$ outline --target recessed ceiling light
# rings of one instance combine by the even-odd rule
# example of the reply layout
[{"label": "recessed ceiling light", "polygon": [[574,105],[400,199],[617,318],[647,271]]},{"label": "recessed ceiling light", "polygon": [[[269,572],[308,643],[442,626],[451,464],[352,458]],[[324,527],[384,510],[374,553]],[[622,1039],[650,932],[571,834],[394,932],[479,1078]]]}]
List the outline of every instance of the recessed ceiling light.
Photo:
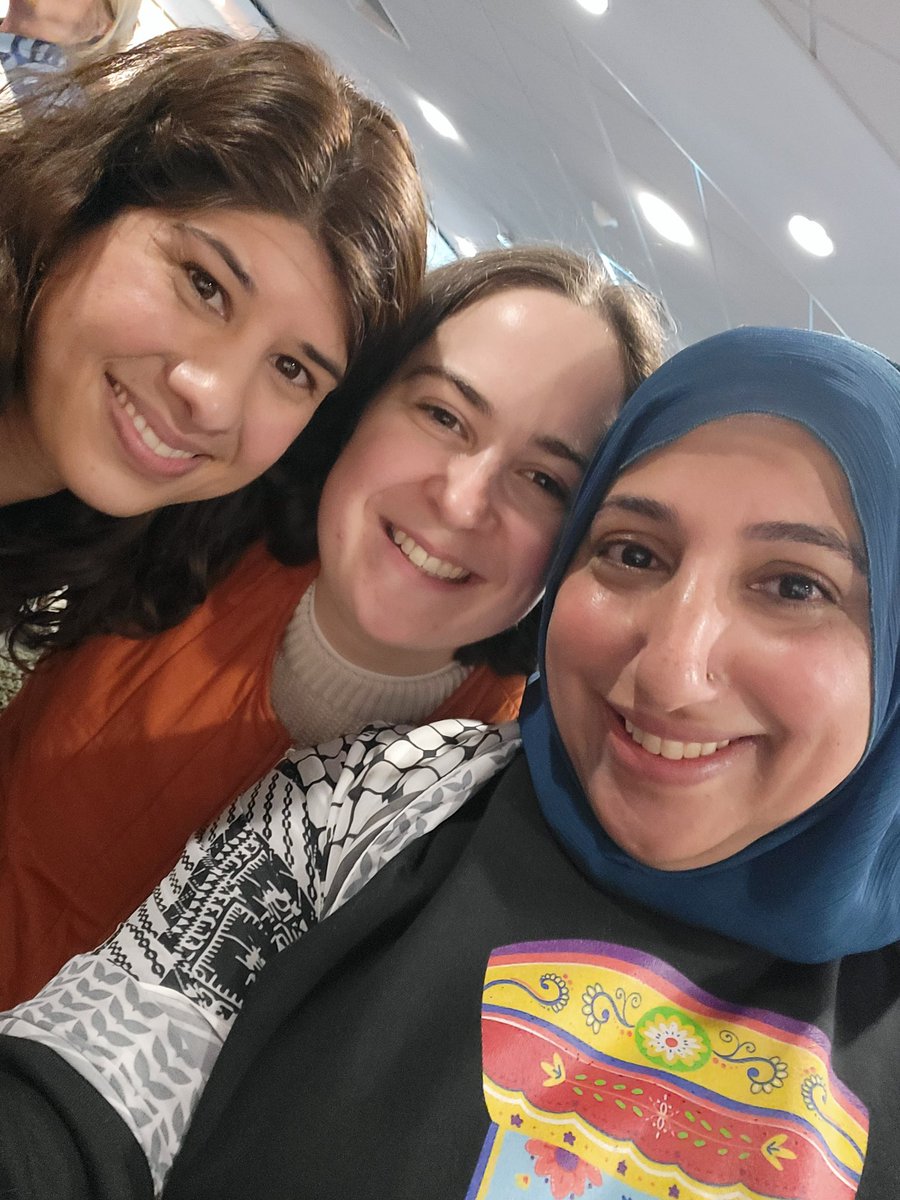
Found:
[{"label": "recessed ceiling light", "polygon": [[459,236],[454,239],[459,253],[464,257],[473,257],[478,251],[478,247],[474,241],[464,236]]},{"label": "recessed ceiling light", "polygon": [[431,127],[440,135],[454,141],[460,141],[460,135],[451,121],[442,111],[429,101],[417,96],[417,103],[424,117]]},{"label": "recessed ceiling light", "polygon": [[609,4],[609,0],[577,0],[577,3],[585,10],[593,15],[603,15],[608,10]]},{"label": "recessed ceiling light", "polygon": [[683,218],[664,200],[650,192],[643,191],[637,194],[637,199],[643,213],[648,222],[661,236],[674,243],[684,246],[694,245],[694,236]]},{"label": "recessed ceiling light", "polygon": [[809,253],[821,257],[830,256],[834,251],[834,243],[821,224],[800,214],[794,214],[788,224],[789,232],[798,244]]}]

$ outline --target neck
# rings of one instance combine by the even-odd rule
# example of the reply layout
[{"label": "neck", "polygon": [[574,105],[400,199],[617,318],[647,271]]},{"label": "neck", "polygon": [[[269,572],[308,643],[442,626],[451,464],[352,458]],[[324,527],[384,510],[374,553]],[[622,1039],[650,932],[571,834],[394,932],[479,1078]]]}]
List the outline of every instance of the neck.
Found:
[{"label": "neck", "polygon": [[271,681],[271,700],[274,710],[297,746],[312,745],[351,733],[375,721],[418,724],[430,718],[462,684],[472,669],[455,663],[435,672],[412,677],[372,672],[347,661],[334,650],[324,637],[313,611],[318,580],[304,594],[285,631],[275,660]]},{"label": "neck", "polygon": [[42,497],[64,489],[64,484],[46,462],[34,436],[33,431],[20,405],[14,403],[0,411],[0,506]]},{"label": "neck", "polygon": [[0,31],[38,39],[62,45],[71,45],[87,41],[102,34],[109,25],[109,19],[101,4],[93,0],[10,0],[6,17],[0,24]]},{"label": "neck", "polygon": [[364,670],[397,677],[424,675],[441,669],[453,662],[454,648],[423,650],[382,643],[366,636],[364,632],[353,626],[347,621],[324,573],[319,573],[314,596],[314,613],[320,632],[332,649],[351,664]]}]

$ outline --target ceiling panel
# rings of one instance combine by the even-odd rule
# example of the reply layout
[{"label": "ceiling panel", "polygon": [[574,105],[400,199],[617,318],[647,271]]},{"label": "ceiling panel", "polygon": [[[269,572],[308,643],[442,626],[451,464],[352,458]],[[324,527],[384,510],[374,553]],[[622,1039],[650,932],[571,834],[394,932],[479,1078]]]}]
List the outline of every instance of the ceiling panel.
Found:
[{"label": "ceiling panel", "polygon": [[852,102],[871,129],[880,137],[896,161],[900,162],[900,62],[865,43],[823,22],[819,29],[817,42],[819,60]]},{"label": "ceiling panel", "polygon": [[[350,0],[265,0],[274,18],[294,35],[315,41],[408,122],[439,222],[448,234],[495,245],[498,230],[526,240],[554,238],[608,254],[664,295],[687,339],[739,321],[821,322],[872,342],[900,357],[900,330],[894,284],[900,273],[900,8],[896,0],[732,0],[678,0],[611,0],[606,16],[595,19],[567,0],[381,0],[408,44],[400,46],[363,18]],[[679,209],[699,240],[688,252],[651,233],[636,209],[635,191],[650,188]],[[830,259],[814,259],[796,246],[787,233],[787,219],[796,211],[824,222],[838,247]],[[419,93],[445,109],[465,139],[461,146],[442,141],[425,123],[413,100]]]},{"label": "ceiling panel", "polygon": [[811,299],[806,289],[778,258],[766,246],[742,217],[713,187],[706,185],[705,196],[709,225],[709,235],[717,282],[727,308],[727,326],[771,324],[805,327],[810,323]]},{"label": "ceiling panel", "polygon": [[766,5],[779,16],[804,45],[809,45],[810,25],[810,12],[808,0],[765,0]]},{"label": "ceiling panel", "polygon": [[819,26],[829,24],[860,40],[880,49],[900,63],[900,7],[895,0],[853,0],[852,4],[847,4],[845,0],[815,0],[814,13]]}]

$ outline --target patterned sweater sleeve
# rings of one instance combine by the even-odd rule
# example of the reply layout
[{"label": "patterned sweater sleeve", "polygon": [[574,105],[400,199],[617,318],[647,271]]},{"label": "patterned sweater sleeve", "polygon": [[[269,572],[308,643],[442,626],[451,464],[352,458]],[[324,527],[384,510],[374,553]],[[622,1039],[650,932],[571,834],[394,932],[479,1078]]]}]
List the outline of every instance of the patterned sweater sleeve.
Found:
[{"label": "patterned sweater sleeve", "polygon": [[409,843],[439,825],[509,761],[518,745],[517,725],[487,726],[473,721],[447,720],[416,728],[371,726],[353,740],[340,739],[311,750],[291,751],[275,769],[235,801],[220,818],[190,841],[176,866],[125,924],[94,953],[77,956],[33,999],[0,1016],[0,1033],[41,1043],[82,1076],[125,1122],[145,1154],[156,1191],[160,1191],[204,1086],[245,995],[267,961],[344,902]]}]

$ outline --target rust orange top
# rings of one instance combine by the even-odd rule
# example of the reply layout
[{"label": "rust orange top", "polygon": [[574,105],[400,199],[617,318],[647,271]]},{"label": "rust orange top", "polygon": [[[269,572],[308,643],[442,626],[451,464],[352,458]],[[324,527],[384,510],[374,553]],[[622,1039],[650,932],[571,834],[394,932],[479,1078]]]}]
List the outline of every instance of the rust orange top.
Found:
[{"label": "rust orange top", "polygon": [[[0,1010],[35,993],[70,956],[93,947],[131,913],[174,864],[189,837],[275,764],[290,744],[290,736],[270,706],[269,689],[274,660],[284,630],[300,598],[317,574],[318,564],[287,569],[258,545],[180,626],[145,641],[105,636],[47,658],[0,718]],[[515,718],[524,685],[523,677],[499,677],[487,667],[476,668],[430,719],[457,716],[496,722]]]}]

